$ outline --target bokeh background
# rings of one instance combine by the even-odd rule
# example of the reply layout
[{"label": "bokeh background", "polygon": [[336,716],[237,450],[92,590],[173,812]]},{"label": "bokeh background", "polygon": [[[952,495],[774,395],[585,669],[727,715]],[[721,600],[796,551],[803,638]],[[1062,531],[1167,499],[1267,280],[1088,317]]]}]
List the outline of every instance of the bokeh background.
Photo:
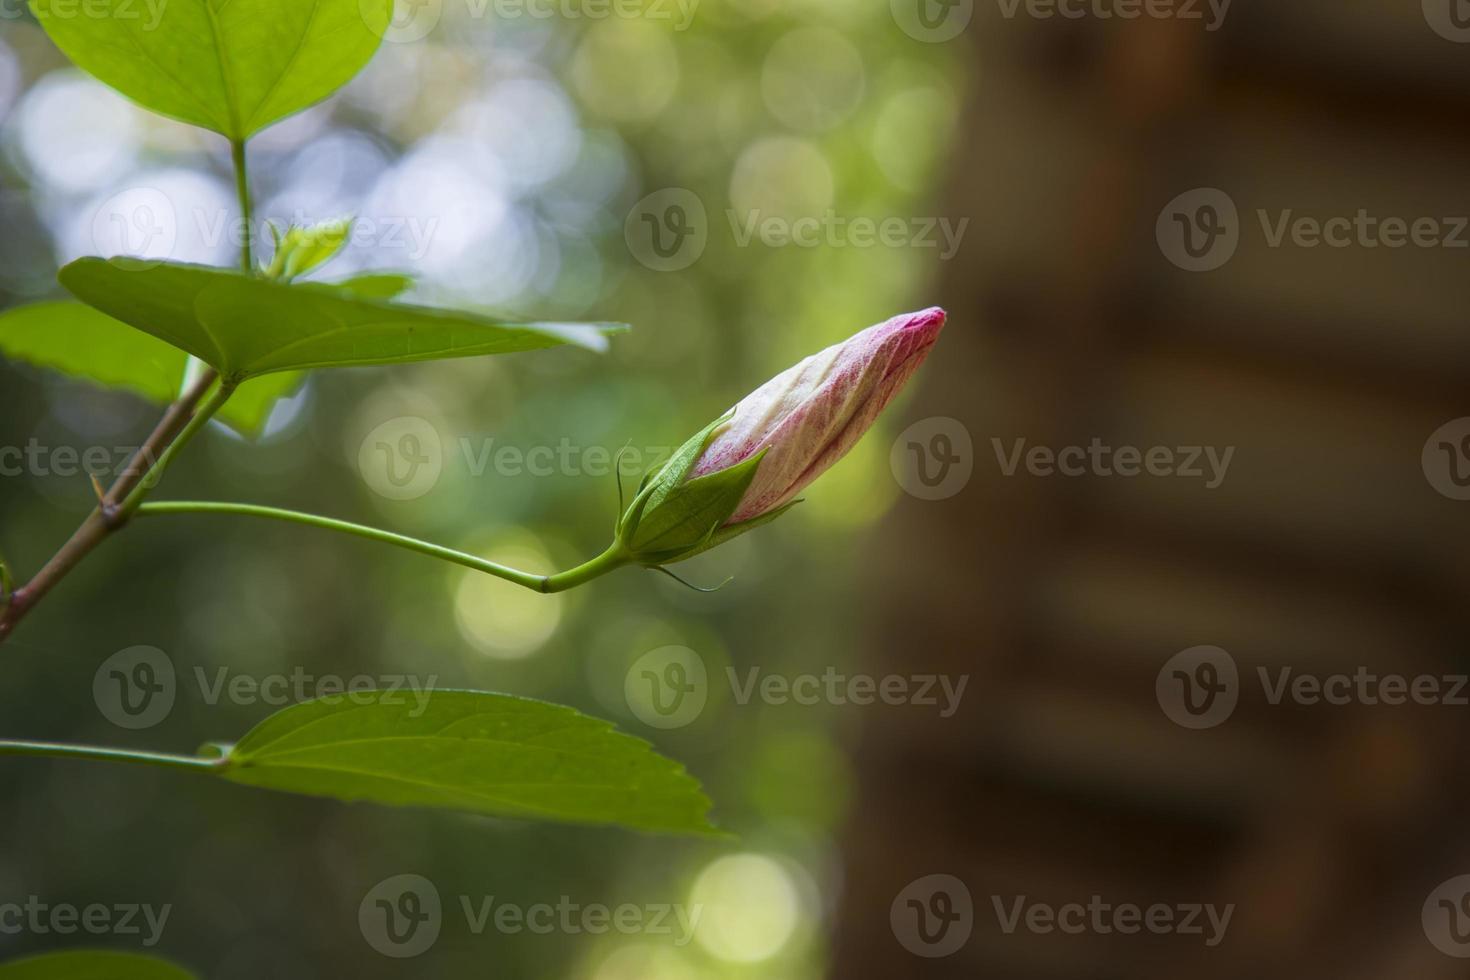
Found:
[{"label": "bokeh background", "polygon": [[[992,0],[667,0],[614,5],[403,3],[395,30],[364,74],[330,101],[269,130],[251,145],[259,219],[362,218],[357,242],[322,273],[414,269],[417,299],[524,315],[631,322],[606,358],[570,351],[315,375],[252,442],[215,428],[168,476],[159,498],[248,499],[380,524],[535,569],[566,567],[602,549],[618,506],[608,456],[674,447],[758,383],[801,357],[897,311],[945,305],[950,326],[910,395],[783,521],[678,569],[713,595],[632,570],[552,598],[348,538],[229,519],[161,518],[127,530],[64,582],[3,648],[0,735],[182,751],[239,736],[272,707],[206,698],[196,676],[367,675],[511,692],[568,703],[648,738],[704,781],[731,841],[682,840],[301,800],[142,769],[9,759],[0,796],[0,900],[172,904],[158,951],[208,977],[564,977],[590,980],[861,977],[1464,976],[1466,837],[1465,705],[1271,704],[1256,671],[1455,677],[1470,670],[1464,647],[1470,356],[1464,176],[1470,35],[1461,1],[1196,5],[1044,5]],[[55,268],[76,256],[131,250],[229,266],[233,191],[224,141],[141,111],[70,67],[30,19],[13,8],[0,21],[0,299],[8,306],[56,296]],[[157,407],[16,364],[0,364],[0,446],[85,449],[133,446],[156,421]],[[702,907],[696,936],[473,933],[458,905],[499,902]],[[40,565],[91,505],[88,479],[31,466],[0,479],[0,549],[21,575]],[[924,704],[738,703],[724,671],[966,679],[957,712]],[[1175,931],[1006,931],[996,907],[1028,902],[1231,907],[1222,942]],[[1006,471],[1018,439],[1028,447],[1089,446],[1233,450],[1224,479]],[[383,956],[359,927],[359,905],[380,882],[409,873],[432,880],[446,907],[439,940],[414,960]],[[113,724],[93,690],[100,664],[139,644],[164,652],[178,677],[173,710],[141,731]],[[641,657],[674,644],[696,652],[711,676],[706,707],[680,727],[657,728],[625,678]],[[1258,214],[1324,221],[1360,211],[1438,227],[1438,245],[1273,243]],[[1228,717],[1181,725],[1172,657],[1235,667]],[[407,431],[423,438],[432,478],[404,491],[375,456]],[[87,945],[138,949],[136,937],[0,935],[0,956]],[[1221,232],[1191,257],[1174,215]],[[779,230],[799,218],[823,218],[816,241],[785,242]],[[885,241],[854,233],[853,219],[899,222]],[[957,916],[927,941],[915,909]],[[555,451],[550,472],[495,452]]]}]

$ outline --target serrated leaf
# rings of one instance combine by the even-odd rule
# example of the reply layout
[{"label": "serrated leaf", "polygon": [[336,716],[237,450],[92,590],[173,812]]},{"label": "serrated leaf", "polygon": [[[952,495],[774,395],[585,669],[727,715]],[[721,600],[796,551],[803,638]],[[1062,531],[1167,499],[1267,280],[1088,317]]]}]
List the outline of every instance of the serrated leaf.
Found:
[{"label": "serrated leaf", "polygon": [[85,950],[43,954],[11,961],[0,965],[0,980],[194,980],[194,975],[167,961],[135,953]]},{"label": "serrated leaf", "polygon": [[344,800],[464,810],[503,817],[590,824],[613,824],[641,830],[705,834],[715,832],[706,817],[710,802],[683,767],[654,753],[647,743],[567,707],[500,694],[465,691],[431,691],[419,698],[407,692],[384,691],[320,699],[286,708],[262,722],[231,749],[220,772],[225,779],[253,786]]},{"label": "serrated leaf", "polygon": [[543,349],[569,343],[600,351],[607,348],[606,334],[619,327],[607,324],[507,323],[474,313],[428,308],[373,298],[320,283],[289,285],[204,266],[126,259],[83,258],[65,266],[59,274],[60,282],[85,303],[185,351],[215,367],[225,377],[237,381],[268,373],[318,367],[376,365]]},{"label": "serrated leaf", "polygon": [[[165,406],[176,398],[184,378],[188,356],[184,351],[158,340],[84,304],[69,300],[34,304],[0,312],[0,355],[135,394]],[[272,375],[243,383],[216,417],[245,436],[254,436],[261,430],[277,400],[294,392],[304,380],[303,375],[293,372]]]},{"label": "serrated leaf", "polygon": [[30,8],[50,37],[74,63],[149,110],[221,133],[232,140],[242,140],[272,123],[325,99],[360,71],[376,51],[388,27],[394,0],[174,0],[159,4],[127,0],[30,0]]}]

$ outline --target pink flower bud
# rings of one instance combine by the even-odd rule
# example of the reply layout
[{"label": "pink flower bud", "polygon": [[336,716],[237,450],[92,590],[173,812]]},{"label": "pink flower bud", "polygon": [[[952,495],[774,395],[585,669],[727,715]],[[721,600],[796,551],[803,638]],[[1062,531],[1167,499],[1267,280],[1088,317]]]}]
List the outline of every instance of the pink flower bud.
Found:
[{"label": "pink flower bud", "polygon": [[693,478],[726,469],[766,450],[755,477],[726,525],[755,519],[791,501],[799,492],[844,456],[858,441],[927,356],[945,323],[946,313],[937,307],[892,318],[806,359],[761,386],[735,406],[732,417],[719,429],[689,474]]}]

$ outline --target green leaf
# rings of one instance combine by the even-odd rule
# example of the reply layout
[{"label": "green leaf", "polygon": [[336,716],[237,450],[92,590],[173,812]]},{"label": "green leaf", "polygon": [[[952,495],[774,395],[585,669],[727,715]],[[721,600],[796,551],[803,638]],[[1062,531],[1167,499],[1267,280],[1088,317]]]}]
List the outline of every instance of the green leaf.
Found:
[{"label": "green leaf", "polygon": [[465,691],[398,692],[376,691],[324,698],[288,707],[265,720],[230,750],[220,771],[225,779],[248,785],[349,801],[456,809],[505,817],[591,824],[614,824],[642,830],[705,834],[715,832],[706,817],[710,802],[683,767],[654,753],[645,741],[617,732],[611,725],[562,706],[500,694]]},{"label": "green leaf", "polygon": [[61,269],[59,281],[83,302],[183,350],[214,366],[225,378],[237,381],[273,372],[318,367],[373,365],[526,351],[573,343],[596,351],[607,349],[606,334],[620,327],[607,324],[506,323],[477,314],[427,308],[377,299],[318,283],[289,285],[204,266],[125,259],[82,258]]},{"label": "green leaf", "polygon": [[96,310],[76,302],[62,301],[39,303],[7,310],[0,317],[0,350],[6,357],[91,380],[106,386],[124,389],[165,405],[176,397],[183,375],[186,356],[177,349],[137,331]]},{"label": "green leaf", "polygon": [[340,218],[305,227],[293,225],[287,228],[284,234],[278,232],[274,224],[270,226],[275,240],[276,250],[269,265],[263,270],[266,278],[289,281],[316,269],[336,256],[346,244],[351,234],[352,218]]},{"label": "green leaf", "polygon": [[371,273],[353,277],[328,284],[367,298],[391,299],[411,289],[415,283],[414,277],[408,274],[390,273]]},{"label": "green leaf", "polygon": [[[61,372],[108,387],[129,391],[164,406],[176,399],[184,378],[188,354],[77,301],[36,303],[0,313],[0,353],[10,359]],[[278,399],[294,392],[303,383],[303,374],[288,371],[243,383],[216,417],[247,437],[258,434]]]},{"label": "green leaf", "polygon": [[194,980],[194,975],[167,961],[133,953],[102,951],[72,951],[32,956],[0,964],[0,980]]},{"label": "green leaf", "polygon": [[74,63],[148,109],[241,141],[272,123],[325,99],[359,72],[375,53],[389,24],[394,0],[172,0],[163,4],[131,0],[30,0],[30,8],[43,28]]}]

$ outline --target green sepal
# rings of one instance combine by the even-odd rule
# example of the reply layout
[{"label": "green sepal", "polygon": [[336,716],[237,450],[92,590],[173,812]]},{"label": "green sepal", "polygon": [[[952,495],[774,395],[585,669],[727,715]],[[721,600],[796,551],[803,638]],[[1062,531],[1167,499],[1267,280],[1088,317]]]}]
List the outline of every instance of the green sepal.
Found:
[{"label": "green sepal", "polygon": [[678,486],[683,483],[688,473],[715,436],[718,429],[734,415],[732,408],[688,440],[661,465],[645,474],[632,504],[615,527],[619,538],[623,538],[625,528],[637,527],[645,511],[655,508]]},{"label": "green sepal", "polygon": [[676,557],[660,563],[667,564],[687,560],[756,528],[775,520],[804,500],[798,499],[753,519],[735,524],[719,526],[701,545]]},{"label": "green sepal", "polygon": [[734,466],[667,488],[663,473],[653,485],[655,491],[649,494],[649,505],[642,510],[636,522],[624,528],[623,544],[643,564],[665,564],[707,549],[719,530],[735,511],[753,481],[765,451]]}]

